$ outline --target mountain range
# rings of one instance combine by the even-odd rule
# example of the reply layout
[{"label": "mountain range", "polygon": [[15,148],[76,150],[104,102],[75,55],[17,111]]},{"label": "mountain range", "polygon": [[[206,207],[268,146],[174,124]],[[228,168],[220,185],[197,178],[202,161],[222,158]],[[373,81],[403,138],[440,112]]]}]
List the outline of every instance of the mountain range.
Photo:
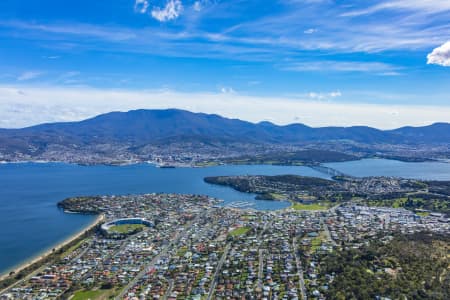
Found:
[{"label": "mountain range", "polygon": [[268,122],[253,123],[235,119],[231,119],[212,114],[196,113],[177,109],[157,110],[141,110],[124,112],[111,112],[78,122],[51,123],[18,129],[0,129],[0,152],[3,156],[18,153],[29,155],[36,153],[41,153],[50,147],[70,147],[81,148],[104,144],[120,145],[126,147],[143,147],[147,145],[160,145],[178,143],[199,143],[214,144],[241,143],[259,145],[305,145],[309,143],[355,143],[369,145],[379,144],[415,146],[420,145],[450,145],[450,123],[437,123],[422,127],[404,127],[392,130],[381,130],[364,126],[342,127],[328,127],[314,128],[301,124],[294,124],[281,126]]}]

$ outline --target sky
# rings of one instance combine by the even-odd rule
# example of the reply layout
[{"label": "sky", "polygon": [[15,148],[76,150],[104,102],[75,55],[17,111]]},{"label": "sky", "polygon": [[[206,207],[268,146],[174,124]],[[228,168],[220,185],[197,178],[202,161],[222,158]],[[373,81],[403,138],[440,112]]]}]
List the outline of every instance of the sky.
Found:
[{"label": "sky", "polygon": [[71,1],[49,0],[1,0],[0,5],[0,127],[7,128],[23,127],[45,122],[76,121],[111,111],[124,111],[141,108],[179,108],[197,112],[213,113],[254,122],[269,121],[279,124],[302,123],[312,126],[342,126],[365,125],[385,129],[408,125],[421,126],[437,122],[450,122],[450,1],[446,0],[223,0],[83,0]]}]

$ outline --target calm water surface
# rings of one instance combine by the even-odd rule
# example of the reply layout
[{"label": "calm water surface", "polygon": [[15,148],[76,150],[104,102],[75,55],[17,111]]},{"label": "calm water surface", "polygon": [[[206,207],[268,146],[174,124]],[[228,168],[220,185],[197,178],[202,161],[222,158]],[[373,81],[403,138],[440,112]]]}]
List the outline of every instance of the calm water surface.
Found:
[{"label": "calm water surface", "polygon": [[[254,200],[254,195],[240,193],[230,188],[205,184],[203,178],[207,176],[257,174],[261,175],[294,174],[327,178],[328,176],[306,167],[256,166],[225,166],[206,168],[189,168],[161,169],[145,164],[119,167],[103,166],[81,166],[58,163],[42,164],[27,163],[23,164],[0,164],[0,257],[0,274],[22,262],[29,259],[50,248],[93,221],[94,217],[74,214],[66,214],[56,208],[56,203],[68,197],[83,195],[149,193],[153,192],[205,194],[225,200],[225,203],[241,200],[254,202],[257,209],[270,210],[286,207],[288,203]],[[406,163],[388,160],[373,159],[351,162],[326,164],[350,175],[359,176],[379,175],[442,180],[450,180],[450,163]]]},{"label": "calm water surface", "polygon": [[395,161],[397,160],[375,159],[363,159],[365,160],[324,164],[325,165],[338,170],[346,174],[358,177],[375,176],[391,176],[416,179],[433,180],[450,180],[450,163],[438,162],[422,162],[418,163]]},{"label": "calm water surface", "polygon": [[58,163],[43,164],[26,163],[22,164],[0,164],[0,245],[0,274],[50,248],[93,221],[95,217],[73,214],[66,214],[56,208],[56,203],[68,197],[83,195],[149,193],[153,192],[206,194],[229,202],[243,200],[254,202],[256,208],[265,210],[278,209],[288,206],[287,202],[259,201],[253,200],[255,195],[240,193],[229,188],[205,184],[203,178],[207,176],[224,175],[260,174],[264,175],[287,174],[326,177],[320,173],[305,167],[255,166],[225,166],[206,168],[191,168],[159,169],[147,164],[117,167],[105,166],[82,166]]}]

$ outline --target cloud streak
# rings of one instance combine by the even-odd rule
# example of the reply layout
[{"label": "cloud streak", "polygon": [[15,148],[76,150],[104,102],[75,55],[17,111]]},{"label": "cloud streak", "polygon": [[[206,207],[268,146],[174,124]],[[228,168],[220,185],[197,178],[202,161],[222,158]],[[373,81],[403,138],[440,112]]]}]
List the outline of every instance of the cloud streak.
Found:
[{"label": "cloud streak", "polygon": [[[268,120],[278,124],[286,124],[296,122],[300,122],[313,126],[338,126],[367,125],[380,128],[394,128],[406,125],[420,126],[439,121],[450,122],[450,106],[376,105],[372,105],[360,103],[328,102],[313,100],[307,95],[303,98],[275,97],[259,97],[247,96],[236,93],[185,93],[168,90],[141,90],[137,91],[104,89],[10,86],[0,86],[0,104],[3,108],[0,112],[0,127],[21,127],[46,122],[80,120],[110,111],[123,111],[142,108],[152,109],[175,108],[185,109],[197,112],[216,113],[227,117],[236,118],[257,122],[264,120]],[[333,92],[326,95],[331,98],[342,96],[339,92]]]},{"label": "cloud streak", "polygon": [[398,74],[398,67],[388,64],[376,62],[337,61],[310,61],[308,62],[295,62],[291,64],[281,65],[280,68],[290,71],[307,72],[328,72],[332,71],[337,72],[369,72],[374,74],[385,75],[389,75]]},{"label": "cloud streak", "polygon": [[146,13],[149,6],[149,2],[146,0],[137,0],[135,1],[135,5],[134,7],[135,11],[141,13],[141,14],[145,14]]},{"label": "cloud streak", "polygon": [[32,71],[27,71],[18,76],[17,79],[19,81],[24,81],[31,80],[37,78],[42,75],[42,72]]}]

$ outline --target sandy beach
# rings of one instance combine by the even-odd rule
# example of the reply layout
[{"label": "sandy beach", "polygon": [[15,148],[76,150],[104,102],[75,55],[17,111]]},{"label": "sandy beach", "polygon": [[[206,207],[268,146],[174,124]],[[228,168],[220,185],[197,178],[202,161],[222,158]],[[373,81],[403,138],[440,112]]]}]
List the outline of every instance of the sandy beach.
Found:
[{"label": "sandy beach", "polygon": [[62,242],[51,248],[34,258],[30,260],[25,262],[18,266],[12,268],[0,276],[0,280],[6,279],[11,271],[14,271],[16,274],[22,270],[36,263],[45,258],[53,253],[53,249],[56,251],[77,239],[83,235],[87,231],[91,229],[100,223],[104,220],[104,215],[100,214],[89,226],[85,227]]}]

